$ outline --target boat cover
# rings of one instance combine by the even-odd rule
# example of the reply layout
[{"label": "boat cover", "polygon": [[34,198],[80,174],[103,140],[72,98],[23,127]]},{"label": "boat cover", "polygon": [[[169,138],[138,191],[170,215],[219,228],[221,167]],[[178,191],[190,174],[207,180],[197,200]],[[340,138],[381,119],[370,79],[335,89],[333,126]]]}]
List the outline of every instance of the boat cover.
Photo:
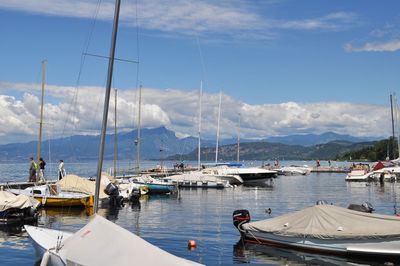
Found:
[{"label": "boat cover", "polygon": [[271,233],[275,235],[295,237],[308,237],[322,239],[368,239],[393,238],[400,238],[400,217],[394,216],[365,213],[331,205],[316,205],[294,213],[256,222],[251,222],[243,225],[243,229],[250,231]]},{"label": "boat cover", "polygon": [[[66,191],[79,192],[85,193],[90,195],[94,195],[95,193],[95,181],[91,181],[91,180],[80,177],[76,175],[67,175],[57,182],[62,191]],[[103,190],[107,187],[106,186],[110,181],[107,182],[106,177],[102,176],[102,181],[100,185],[100,189],[99,198],[100,199],[108,198],[108,195]]]},{"label": "boat cover", "polygon": [[143,266],[150,265],[200,265],[200,264],[175,256],[149,243],[136,235],[96,214],[93,219],[85,226],[69,238],[65,240],[59,252],[61,255],[65,252],[67,264],[72,265],[139,265]]},{"label": "boat cover", "polygon": [[14,194],[7,191],[0,191],[0,211],[4,211],[13,208],[21,209],[26,208],[32,207],[35,208],[40,204],[40,202],[33,198],[25,195],[14,195]]}]

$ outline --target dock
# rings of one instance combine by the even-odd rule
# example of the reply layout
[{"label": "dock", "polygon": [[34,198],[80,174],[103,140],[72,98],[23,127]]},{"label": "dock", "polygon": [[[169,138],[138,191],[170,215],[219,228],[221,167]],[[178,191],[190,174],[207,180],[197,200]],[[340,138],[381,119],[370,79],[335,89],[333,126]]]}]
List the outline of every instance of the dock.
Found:
[{"label": "dock", "polygon": [[338,167],[323,167],[319,166],[321,167],[313,167],[311,171],[313,173],[348,173],[352,170],[350,168]]}]

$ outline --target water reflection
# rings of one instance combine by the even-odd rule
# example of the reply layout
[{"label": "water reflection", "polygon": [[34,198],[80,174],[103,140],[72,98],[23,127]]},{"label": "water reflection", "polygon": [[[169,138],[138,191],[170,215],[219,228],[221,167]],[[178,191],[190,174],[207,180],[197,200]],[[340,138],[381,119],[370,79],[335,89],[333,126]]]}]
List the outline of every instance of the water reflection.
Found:
[{"label": "water reflection", "polygon": [[259,263],[271,265],[381,265],[385,262],[385,265],[394,265],[400,261],[390,258],[383,258],[379,260],[374,258],[375,262],[366,257],[356,258],[350,258],[317,254],[308,253],[264,245],[249,243],[245,243],[241,238],[233,247],[233,263]]}]

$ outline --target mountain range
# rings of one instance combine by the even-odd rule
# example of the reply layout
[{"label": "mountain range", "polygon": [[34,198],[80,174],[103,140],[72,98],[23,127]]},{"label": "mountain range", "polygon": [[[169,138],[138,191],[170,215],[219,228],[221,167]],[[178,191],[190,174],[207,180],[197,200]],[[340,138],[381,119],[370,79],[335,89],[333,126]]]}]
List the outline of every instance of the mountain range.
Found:
[{"label": "mountain range", "polygon": [[[261,140],[241,139],[241,148],[242,158],[257,159],[265,158],[265,154],[270,154],[270,158],[293,158],[301,157],[300,154],[308,158],[317,158],[313,156],[327,157],[336,155],[336,151],[342,151],[345,146],[348,151],[357,146],[354,142],[364,142],[375,138],[361,138],[329,132],[322,134],[294,135],[283,137],[272,137]],[[175,132],[163,127],[148,129],[141,129],[141,158],[150,159],[171,158],[172,155],[176,158],[189,158],[191,153],[195,152],[198,141],[195,137],[177,138]],[[50,154],[53,160],[63,159],[70,161],[95,160],[98,156],[99,136],[83,135],[73,135],[75,136],[42,141],[41,156],[48,159]],[[37,140],[25,143],[15,143],[0,145],[0,162],[11,161],[26,161],[30,157],[36,157],[37,149]],[[117,134],[117,141],[118,159],[127,159],[134,160],[136,155],[135,141],[137,137],[137,130]],[[236,145],[236,139],[220,139],[220,153],[222,157],[230,158]],[[205,159],[213,160],[211,153],[215,151],[215,140],[202,140],[202,147]],[[105,159],[112,159],[114,155],[114,135],[106,135]],[[330,149],[322,149],[328,141]],[[320,150],[313,152],[309,149]]]}]

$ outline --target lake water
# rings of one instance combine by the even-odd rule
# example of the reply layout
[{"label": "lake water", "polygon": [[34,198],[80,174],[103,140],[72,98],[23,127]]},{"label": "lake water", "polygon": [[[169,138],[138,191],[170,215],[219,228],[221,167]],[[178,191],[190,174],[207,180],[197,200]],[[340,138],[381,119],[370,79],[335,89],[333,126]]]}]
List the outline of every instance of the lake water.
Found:
[{"label": "lake water", "polygon": [[[347,207],[349,203],[361,203],[368,201],[375,207],[377,213],[394,214],[397,207],[397,198],[400,193],[398,183],[373,184],[359,183],[346,183],[344,179],[345,174],[312,174],[306,176],[281,176],[262,187],[239,187],[221,190],[201,189],[181,190],[179,195],[146,197],[140,200],[140,204],[133,205],[127,204],[119,210],[100,209],[99,214],[163,249],[175,255],[208,265],[256,264],[267,265],[374,265],[380,262],[349,260],[342,258],[307,254],[251,244],[244,245],[240,240],[239,232],[232,225],[232,211],[244,208],[250,211],[253,220],[265,219],[305,208],[315,204],[316,200],[325,200],[336,205]],[[35,265],[36,261],[35,253],[26,233],[17,228],[3,228],[0,232],[0,265]],[[75,231],[82,227],[90,218],[84,210],[70,209],[59,210],[48,209],[40,211],[39,226],[56,229]],[[0,180],[26,180],[28,163],[21,164],[0,164]],[[96,162],[75,164],[66,164],[67,171],[82,175],[94,175],[96,167]],[[193,250],[186,249],[189,238],[197,241],[197,248]],[[105,162],[105,169],[111,166],[112,162]],[[271,216],[265,212],[268,208],[272,209]],[[55,165],[49,165],[52,169],[55,174]],[[147,166],[156,164],[150,161]]]}]

